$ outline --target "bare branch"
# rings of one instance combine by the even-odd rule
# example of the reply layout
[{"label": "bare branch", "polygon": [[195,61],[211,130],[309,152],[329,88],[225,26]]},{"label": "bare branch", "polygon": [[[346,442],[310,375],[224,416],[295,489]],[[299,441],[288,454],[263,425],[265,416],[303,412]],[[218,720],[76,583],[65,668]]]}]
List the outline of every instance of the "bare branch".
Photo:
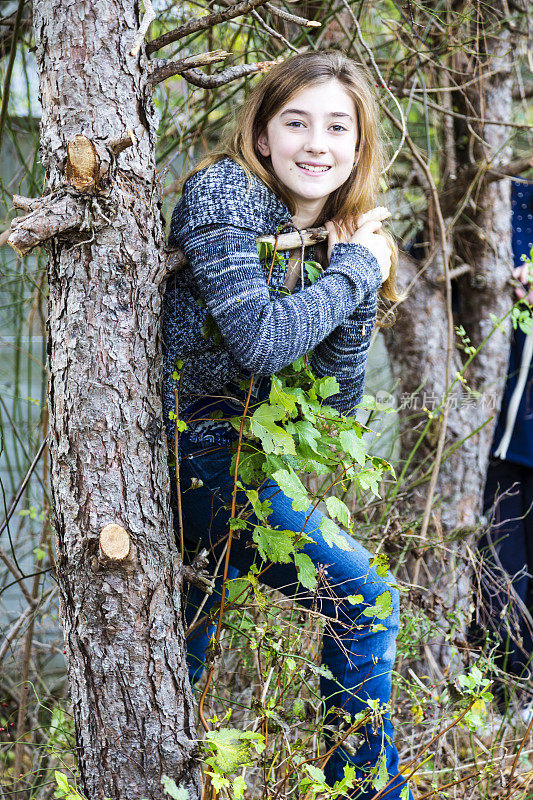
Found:
[{"label": "bare branch", "polygon": [[137,136],[133,130],[129,130],[120,137],[107,141],[107,147],[116,155],[120,154],[123,151],[137,142]]},{"label": "bare branch", "polygon": [[263,4],[267,0],[245,0],[222,11],[215,12],[206,16],[194,18],[188,21],[185,25],[164,34],[148,43],[145,51],[150,54],[165,46],[186,36],[201,30],[205,30],[221,22],[238,17]]},{"label": "bare branch", "polygon": [[14,194],[12,198],[13,206],[27,213],[30,213],[36,210],[40,206],[42,202],[42,198],[29,198]]},{"label": "bare branch", "polygon": [[138,31],[130,51],[130,56],[136,56],[138,53],[144,40],[146,34],[151,24],[154,20],[156,16],[151,3],[151,0],[144,0],[145,13]]},{"label": "bare branch", "polygon": [[59,234],[80,227],[84,217],[85,208],[82,200],[67,194],[59,196],[52,196],[45,198],[38,208],[27,216],[13,220],[11,224],[11,232],[7,242],[21,257],[37,246]]},{"label": "bare branch", "polygon": [[154,68],[148,79],[148,83],[153,86],[174,75],[183,73],[184,70],[206,65],[221,60],[232,54],[222,50],[217,50],[210,52],[193,56],[186,57],[176,60],[166,60],[162,59],[154,62]]},{"label": "bare branch", "polygon": [[287,21],[298,25],[302,25],[306,27],[321,27],[321,23],[318,21],[309,20],[305,18],[294,15],[284,10],[284,9],[273,6],[270,2],[265,2],[264,8],[270,12],[271,14]]},{"label": "bare branch", "polygon": [[[328,233],[325,227],[319,227],[285,233],[278,236],[278,251],[297,249],[302,247],[302,242],[305,247],[327,239]],[[187,258],[181,250],[177,248],[176,249],[167,251],[166,272],[166,276],[180,269],[188,263]],[[277,237],[271,235],[257,237],[256,242],[274,245]]]},{"label": "bare branch", "polygon": [[252,11],[252,15],[259,23],[264,30],[272,36],[279,40],[287,47],[295,53],[298,53],[298,49],[291,44],[281,33],[273,28],[260,16],[256,10]]},{"label": "bare branch", "polygon": [[519,174],[533,168],[533,154],[524,158],[515,160],[506,165],[499,165],[497,169],[490,169],[486,177],[488,183]]},{"label": "bare branch", "polygon": [[211,75],[207,75],[196,69],[187,70],[181,73],[183,78],[193,85],[203,88],[215,88],[226,84],[237,79],[254,73],[266,71],[276,64],[276,61],[266,61],[253,64],[247,64],[230,67],[217,74]]}]

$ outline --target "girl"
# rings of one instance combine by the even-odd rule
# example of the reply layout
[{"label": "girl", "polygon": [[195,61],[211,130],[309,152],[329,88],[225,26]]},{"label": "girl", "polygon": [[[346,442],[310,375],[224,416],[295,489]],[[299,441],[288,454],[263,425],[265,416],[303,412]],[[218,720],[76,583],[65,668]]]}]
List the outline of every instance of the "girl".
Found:
[{"label": "girl", "polygon": [[[357,226],[357,217],[375,206],[381,160],[375,105],[365,77],[348,58],[336,50],[299,54],[273,67],[249,95],[232,130],[216,152],[204,159],[190,174],[172,217],[170,243],[183,249],[190,263],[170,280],[166,290],[164,322],[165,358],[163,393],[169,448],[179,456],[180,502],[172,473],[173,509],[192,551],[199,543],[207,549],[213,575],[226,550],[234,478],[230,471],[231,448],[238,436],[226,418],[243,414],[244,395],[239,383],[250,378],[252,403],[269,396],[270,376],[312,350],[309,365],[316,376],[336,376],[340,389],[327,403],[346,414],[361,398],[369,342],[376,315],[378,289],[387,299],[398,299],[394,289],[396,252],[376,220]],[[350,793],[362,799],[376,796],[372,783],[378,765],[386,765],[390,781],[384,791],[390,800],[411,796],[399,774],[388,706],[399,616],[398,594],[392,576],[380,577],[369,565],[369,553],[346,533],[346,548],[327,545],[320,531],[320,511],[294,512],[291,500],[270,480],[258,488],[261,500],[271,499],[271,527],[304,532],[310,537],[303,550],[328,578],[313,594],[300,585],[294,564],[269,564],[261,580],[307,607],[318,608],[327,620],[321,658],[333,676],[320,681],[329,725],[341,729],[341,716],[368,710],[370,700],[383,712],[364,728],[361,746],[354,752],[337,747],[324,768],[329,786],[343,778],[345,765],[353,766],[357,783]],[[327,245],[308,250],[304,257],[322,261],[323,274],[311,285],[298,257],[285,252],[268,277],[257,255],[256,237],[285,228],[300,229],[322,225],[328,229]],[[208,625],[198,626],[198,610],[205,615],[217,597],[217,591],[207,601],[200,591],[191,586],[186,612],[187,624],[194,623],[187,649],[192,685],[202,673],[209,634]],[[259,556],[250,544],[250,526],[231,541],[229,578],[247,572]],[[361,623],[361,613],[386,591],[391,593],[392,614],[377,627]],[[221,336],[205,338],[207,315],[213,317]],[[175,404],[187,426],[176,442]],[[359,594],[364,599],[354,606],[347,598]],[[216,409],[218,419],[206,418]]]}]

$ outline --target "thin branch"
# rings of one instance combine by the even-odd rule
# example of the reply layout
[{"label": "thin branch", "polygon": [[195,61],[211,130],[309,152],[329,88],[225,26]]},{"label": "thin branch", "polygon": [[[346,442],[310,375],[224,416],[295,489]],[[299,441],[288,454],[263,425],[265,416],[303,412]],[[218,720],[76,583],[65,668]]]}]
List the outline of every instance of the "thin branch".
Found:
[{"label": "thin branch", "polygon": [[151,0],[144,0],[145,13],[130,51],[130,56],[136,57],[141,47],[145,37],[152,22],[155,20],[156,16],[151,3]]},{"label": "thin branch", "polygon": [[280,40],[284,45],[295,53],[299,52],[297,48],[292,45],[282,34],[270,26],[259,14],[256,10],[252,11],[252,16],[258,21],[261,26],[269,35],[274,37]]},{"label": "thin branch", "polygon": [[306,27],[321,27],[321,23],[319,21],[309,20],[305,18],[297,16],[286,11],[284,9],[275,7],[269,2],[265,2],[264,7],[271,14],[287,21],[298,25],[302,25]]},{"label": "thin branch", "polygon": [[22,20],[22,16],[25,0],[19,0],[15,22],[12,35],[11,51],[5,75],[2,103],[0,110],[0,149],[2,143],[4,126],[7,115],[11,77],[16,54],[16,44]]},{"label": "thin branch", "polygon": [[205,30],[217,24],[237,17],[247,13],[258,6],[266,2],[266,0],[244,0],[244,1],[230,7],[222,11],[215,12],[203,17],[199,17],[189,20],[185,25],[161,35],[147,44],[146,49],[148,55],[169,44],[198,31]]},{"label": "thin branch", "polygon": [[486,182],[489,183],[496,181],[509,176],[513,176],[521,173],[533,168],[533,154],[524,158],[515,160],[506,165],[500,165],[495,169],[489,169],[486,176]]},{"label": "thin branch", "polygon": [[153,70],[148,78],[148,84],[154,86],[159,83],[168,78],[181,73],[186,70],[223,60],[232,54],[223,50],[215,50],[215,51],[193,56],[186,57],[175,60],[165,60],[163,59],[155,61]]},{"label": "thin branch", "polygon": [[217,74],[211,75],[207,75],[196,69],[187,70],[181,73],[182,77],[190,84],[203,88],[214,88],[225,85],[234,80],[259,72],[265,72],[277,63],[276,61],[265,61],[252,64],[247,64],[230,67]]},{"label": "thin branch", "polygon": [[7,526],[17,506],[19,501],[23,494],[32,474],[36,467],[45,447],[47,441],[47,437],[45,437],[42,442],[29,468],[27,473],[22,482],[8,510],[5,518],[0,527],[0,537]]}]

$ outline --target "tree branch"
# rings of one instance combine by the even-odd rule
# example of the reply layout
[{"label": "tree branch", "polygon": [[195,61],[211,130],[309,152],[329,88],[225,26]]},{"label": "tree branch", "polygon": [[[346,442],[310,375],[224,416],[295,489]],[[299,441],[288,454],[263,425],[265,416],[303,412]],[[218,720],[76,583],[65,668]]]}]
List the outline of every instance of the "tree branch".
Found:
[{"label": "tree branch", "polygon": [[294,15],[284,10],[284,9],[275,7],[269,2],[265,2],[264,7],[271,14],[287,21],[298,25],[302,25],[306,27],[321,27],[321,23],[319,21],[309,20],[305,18]]},{"label": "tree branch", "polygon": [[174,75],[183,73],[184,70],[206,65],[221,60],[232,54],[222,50],[217,50],[210,52],[193,56],[186,57],[176,60],[160,60],[154,61],[154,67],[148,78],[148,83],[152,87]]},{"label": "tree branch", "polygon": [[[302,242],[305,247],[327,239],[328,233],[325,227],[319,227],[317,228],[312,228],[289,232],[278,236],[278,251],[297,249],[302,247]],[[167,250],[166,272],[166,276],[180,269],[188,263],[187,258],[179,248]],[[274,245],[277,237],[271,235],[257,237],[256,242]]]},{"label": "tree branch", "polygon": [[190,84],[203,88],[215,88],[226,84],[239,78],[258,72],[265,72],[278,62],[272,61],[265,61],[252,64],[247,64],[230,67],[217,74],[211,75],[207,75],[196,69],[187,70],[181,73],[182,77]]},{"label": "tree branch", "polygon": [[522,173],[532,168],[533,168],[533,154],[524,158],[515,160],[506,165],[499,165],[497,169],[490,169],[486,176],[487,184],[504,178]]},{"label": "tree branch", "polygon": [[203,17],[199,17],[189,20],[185,25],[161,35],[147,44],[146,49],[148,55],[169,44],[195,32],[207,29],[221,22],[238,17],[263,4],[267,0],[243,0],[243,2],[238,3],[222,11],[215,12]]},{"label": "tree branch", "polygon": [[[38,207],[26,216],[13,220],[11,224],[11,232],[7,242],[20,256],[24,256],[34,248],[57,235],[70,230],[79,228],[84,218],[85,207],[83,201],[67,193],[60,196],[52,195],[46,197],[39,203]],[[21,201],[25,200],[29,203],[33,202],[26,198],[17,198]]]}]

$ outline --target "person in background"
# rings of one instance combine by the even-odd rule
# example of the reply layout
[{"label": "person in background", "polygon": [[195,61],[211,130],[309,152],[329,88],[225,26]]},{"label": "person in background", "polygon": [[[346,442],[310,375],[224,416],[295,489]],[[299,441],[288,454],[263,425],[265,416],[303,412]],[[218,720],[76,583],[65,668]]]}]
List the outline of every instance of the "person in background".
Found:
[{"label": "person in background", "polygon": [[[507,379],[501,408],[493,440],[484,493],[483,508],[491,523],[478,542],[478,549],[483,558],[478,586],[480,595],[477,616],[470,629],[470,640],[477,645],[489,630],[495,634],[497,642],[497,663],[503,673],[517,677],[524,720],[532,714],[533,592],[533,329],[527,336],[519,329],[513,332],[510,349]],[[525,286],[515,289],[516,296],[533,304],[533,292],[528,289],[533,282],[532,267],[522,259],[523,254],[529,258],[533,247],[533,185],[514,182],[512,186],[512,203],[513,223],[512,244],[514,260],[513,276]],[[501,707],[506,705],[506,681],[500,678],[495,688]]]}]

